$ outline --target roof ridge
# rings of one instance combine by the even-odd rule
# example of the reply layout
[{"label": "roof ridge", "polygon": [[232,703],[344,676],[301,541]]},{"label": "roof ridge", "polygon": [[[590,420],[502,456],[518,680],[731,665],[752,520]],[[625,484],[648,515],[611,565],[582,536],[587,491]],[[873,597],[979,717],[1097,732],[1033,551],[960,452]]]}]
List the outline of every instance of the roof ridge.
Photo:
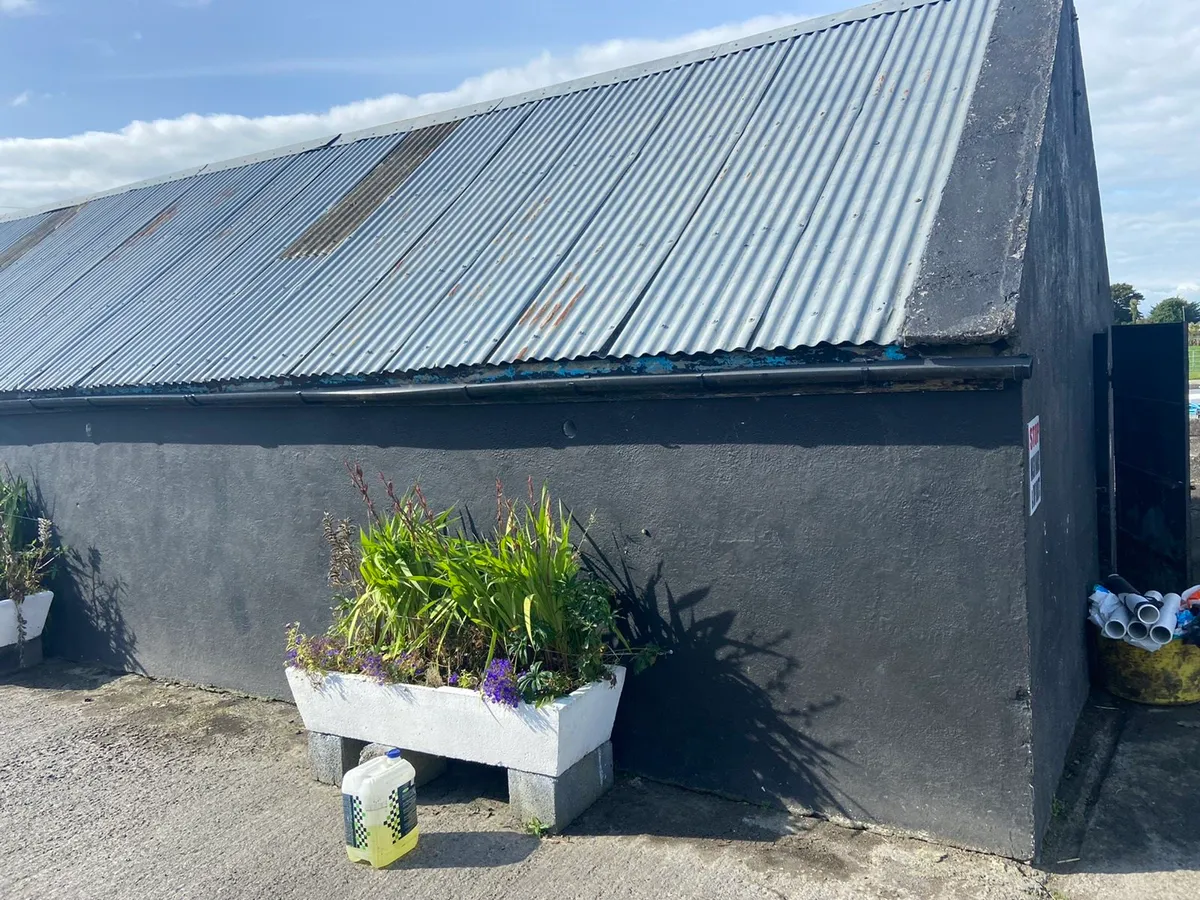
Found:
[{"label": "roof ridge", "polygon": [[364,129],[337,134],[192,167],[83,196],[1,215],[0,222],[22,219],[155,185],[326,147],[346,144],[366,139],[411,131],[546,99],[636,79],[809,34],[814,34],[836,27],[910,9],[939,4],[952,0],[877,0],[871,3],[844,11],[802,20],[795,23],[719,44],[558,83],[520,93],[399,120]]}]

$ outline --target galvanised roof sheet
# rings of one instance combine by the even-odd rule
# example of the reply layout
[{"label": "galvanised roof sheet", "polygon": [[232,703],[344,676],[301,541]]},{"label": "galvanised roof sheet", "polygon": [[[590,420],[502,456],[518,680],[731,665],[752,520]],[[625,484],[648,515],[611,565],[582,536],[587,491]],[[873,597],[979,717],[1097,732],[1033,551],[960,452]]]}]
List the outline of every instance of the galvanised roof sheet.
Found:
[{"label": "galvanised roof sheet", "polygon": [[231,217],[245,215],[245,201],[263,188],[292,159],[275,159],[248,166],[195,176],[189,189],[84,276],[29,318],[24,326],[0,341],[0,351],[12,354],[0,383],[0,390],[11,390],[18,386],[35,390],[51,386],[37,376],[49,369],[51,383],[58,386],[63,368],[79,362],[73,349],[103,323],[119,315],[190,253],[194,253],[202,236],[219,231]]},{"label": "galvanised roof sheet", "polygon": [[206,355],[197,367],[182,368],[176,379],[180,384],[211,380],[228,381],[286,374],[390,274],[394,274],[397,262],[439,222],[477,179],[528,114],[528,109],[506,111],[467,120],[358,230],[330,256],[280,260],[269,268],[266,282],[253,284],[240,292],[241,304],[234,329],[242,339],[231,343],[226,330],[206,331]]},{"label": "galvanised roof sheet", "polygon": [[46,213],[15,220],[0,221],[0,270],[8,266],[27,250],[21,246],[22,242],[30,242],[37,231],[54,225],[55,221],[65,217],[65,210],[57,213]]},{"label": "galvanised roof sheet", "polygon": [[14,243],[20,239],[23,235],[37,227],[46,214],[38,216],[31,216],[27,218],[0,222],[0,252],[4,252]]},{"label": "galvanised roof sheet", "polygon": [[[398,134],[299,156],[224,227],[214,232],[120,315],[98,326],[90,340],[75,353],[89,370],[79,383],[83,385],[137,385],[152,377],[162,380],[172,378],[176,366],[191,358],[207,334],[235,331],[229,320],[233,313],[246,311],[240,293],[252,284],[263,284],[263,275],[275,266],[299,275],[297,270],[281,264],[277,258],[296,234],[354,185],[401,139]],[[62,367],[66,381],[76,374]],[[118,349],[117,335],[126,335]]]},{"label": "galvanised roof sheet", "polygon": [[999,0],[887,0],[864,8],[714,48],[496,102],[183,173],[83,201],[49,227],[51,211],[0,220],[0,253],[16,248],[0,275],[0,391],[39,391],[239,382],[254,379],[384,374],[514,362],[788,348],[832,344],[886,344],[895,342],[961,134]]},{"label": "galvanised roof sheet", "polygon": [[138,189],[124,195],[84,203],[72,218],[0,272],[0,313],[6,326],[0,333],[15,328],[55,298],[119,248],[121,244],[167,213],[172,202],[190,187],[189,179]]}]

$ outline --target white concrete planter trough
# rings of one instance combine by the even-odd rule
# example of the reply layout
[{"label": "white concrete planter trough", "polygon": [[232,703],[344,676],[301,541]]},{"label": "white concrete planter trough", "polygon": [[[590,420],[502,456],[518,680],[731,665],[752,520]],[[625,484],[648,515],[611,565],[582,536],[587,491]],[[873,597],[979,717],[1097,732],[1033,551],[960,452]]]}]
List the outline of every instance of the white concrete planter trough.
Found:
[{"label": "white concrete planter trough", "polygon": [[47,590],[26,596],[21,605],[22,617],[25,623],[25,638],[24,661],[20,660],[16,646],[18,641],[18,623],[16,605],[11,599],[0,600],[0,671],[16,668],[22,664],[29,666],[41,661],[41,637],[53,598],[53,593]]},{"label": "white concrete planter trough", "polygon": [[613,667],[614,682],[598,681],[540,707],[522,703],[515,709],[487,702],[479,692],[457,688],[379,683],[367,676],[341,673],[315,674],[293,667],[286,668],[287,679],[310,738],[310,754],[317,779],[339,784],[342,773],[355,765],[365,744],[375,743],[430,757],[460,760],[507,768],[511,809],[522,823],[536,818],[546,828],[559,831],[613,784],[611,733],[626,674],[624,667]]}]

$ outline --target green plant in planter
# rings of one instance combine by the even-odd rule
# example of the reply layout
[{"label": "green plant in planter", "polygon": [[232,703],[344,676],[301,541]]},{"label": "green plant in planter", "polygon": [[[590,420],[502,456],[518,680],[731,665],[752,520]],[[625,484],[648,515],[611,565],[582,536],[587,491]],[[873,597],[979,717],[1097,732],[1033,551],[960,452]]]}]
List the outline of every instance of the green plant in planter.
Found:
[{"label": "green plant in planter", "polygon": [[53,527],[50,519],[33,516],[28,486],[24,480],[14,476],[6,466],[0,477],[0,600],[8,599],[13,602],[16,611],[18,659],[24,662],[25,621],[21,607],[25,598],[41,590],[60,551],[53,544]]},{"label": "green plant in planter", "polygon": [[393,514],[380,517],[371,509],[371,522],[359,535],[361,590],[342,609],[334,630],[345,638],[348,644],[364,643],[392,656],[405,652],[421,652],[433,636],[430,625],[442,619],[446,613],[445,590],[440,578],[439,564],[446,558],[452,538],[446,533],[451,513],[432,514],[418,491],[394,500]]},{"label": "green plant in planter", "polygon": [[451,509],[435,513],[417,487],[397,496],[392,482],[383,481],[392,508],[379,514],[359,466],[350,473],[367,506],[368,520],[354,547],[348,523],[325,519],[325,534],[331,545],[330,583],[346,594],[334,611],[334,624],[326,635],[308,638],[293,627],[288,638],[288,663],[313,671],[359,671],[383,681],[420,681],[435,686],[480,687],[489,699],[503,703],[547,701],[610,675],[610,665],[627,658],[637,669],[654,660],[655,647],[632,653],[617,626],[611,588],[587,574],[573,531],[571,515],[544,490],[520,504],[507,500],[497,484],[497,522],[491,536],[473,536]]},{"label": "green plant in planter", "polygon": [[[12,475],[11,471],[6,467],[0,475],[0,525],[4,530],[6,546],[14,550],[24,546],[27,531],[26,522],[26,513],[29,507],[28,487],[24,480]],[[5,569],[0,569],[0,578],[4,573]],[[0,559],[0,565],[5,564]]]}]

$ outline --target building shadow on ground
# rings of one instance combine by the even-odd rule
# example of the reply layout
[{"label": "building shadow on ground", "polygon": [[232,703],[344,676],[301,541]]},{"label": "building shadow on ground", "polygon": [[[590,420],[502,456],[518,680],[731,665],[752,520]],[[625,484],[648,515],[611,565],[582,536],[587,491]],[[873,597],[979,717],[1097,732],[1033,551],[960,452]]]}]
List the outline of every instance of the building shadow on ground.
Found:
[{"label": "building shadow on ground", "polygon": [[[614,786],[567,828],[565,834],[583,836],[630,835],[724,841],[772,841],[791,828],[791,816],[785,811],[687,789],[626,772],[618,772]],[[512,819],[507,807],[507,775],[503,768],[451,761],[445,773],[417,790],[422,807],[452,804],[470,807],[482,820],[498,818],[510,837],[526,838],[521,823]],[[486,863],[472,862],[474,848],[487,846],[486,842],[467,839],[461,857],[455,847],[453,862],[445,867],[481,865]],[[523,840],[510,842],[507,852],[514,853],[532,845]],[[450,841],[437,838],[449,851]],[[489,832],[463,833],[485,837]],[[420,843],[424,846],[427,834],[423,831]]]},{"label": "building shadow on ground", "polygon": [[38,665],[0,676],[0,684],[18,686],[31,689],[61,692],[65,691],[94,692],[107,683],[123,677],[123,673],[115,672],[86,665],[78,665],[62,660],[50,659]]},{"label": "building shadow on ground", "polygon": [[787,811],[690,790],[628,773],[619,773],[611,791],[576,820],[567,830],[567,834],[590,835],[639,835],[667,839],[709,840],[723,842],[772,842],[794,828],[793,817]]},{"label": "building shadow on ground", "polygon": [[1200,870],[1200,799],[1200,704],[1186,707],[1151,707],[1130,703],[1098,690],[1092,693],[1078,723],[1054,805],[1054,814],[1045,837],[1039,867],[1054,874],[1097,873],[1119,874]]},{"label": "building shadow on ground", "polygon": [[435,831],[421,833],[416,850],[392,865],[388,869],[399,871],[418,869],[492,868],[521,863],[539,847],[540,839],[533,835],[509,831]]}]

